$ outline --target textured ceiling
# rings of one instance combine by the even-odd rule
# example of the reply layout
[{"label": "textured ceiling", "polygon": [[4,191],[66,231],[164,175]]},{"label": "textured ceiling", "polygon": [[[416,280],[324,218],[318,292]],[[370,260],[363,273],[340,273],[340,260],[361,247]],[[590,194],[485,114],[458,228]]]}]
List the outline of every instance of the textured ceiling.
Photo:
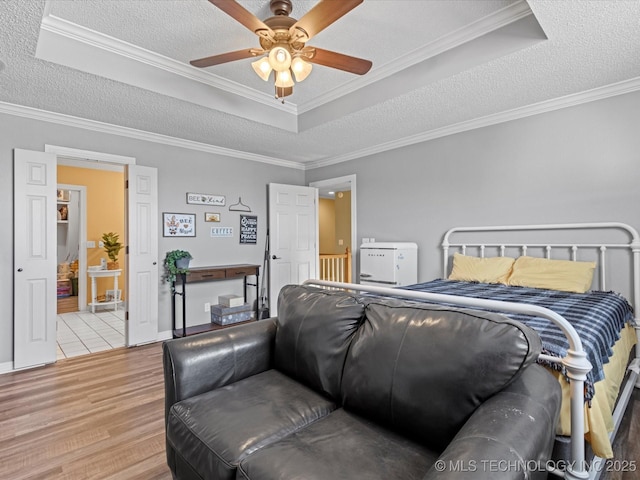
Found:
[{"label": "textured ceiling", "polygon": [[[311,167],[345,160],[482,124],[484,118],[514,118],[536,112],[539,105],[562,105],[562,99],[596,98],[600,90],[613,94],[640,88],[640,1],[569,1],[452,0],[406,1],[367,0],[312,39],[308,44],[372,60],[372,71],[361,77],[317,65],[307,80],[297,85],[284,105],[273,99],[271,87],[252,72],[249,59],[200,70],[187,64],[192,59],[258,45],[256,36],[205,0],[28,0],[1,0],[0,5],[0,102],[0,111],[20,106],[124,127],[178,139],[197,148],[210,148],[233,156]],[[239,1],[259,18],[269,17],[268,1]],[[293,17],[299,18],[317,2],[294,0]]]}]

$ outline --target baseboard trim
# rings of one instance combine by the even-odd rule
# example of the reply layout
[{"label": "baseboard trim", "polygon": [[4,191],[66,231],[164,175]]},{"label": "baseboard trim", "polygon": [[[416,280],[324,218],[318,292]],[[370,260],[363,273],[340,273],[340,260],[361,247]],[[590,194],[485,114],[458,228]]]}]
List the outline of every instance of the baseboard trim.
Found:
[{"label": "baseboard trim", "polygon": [[14,371],[14,364],[13,360],[8,362],[0,363],[0,374],[8,373]]},{"label": "baseboard trim", "polygon": [[168,340],[173,338],[173,334],[172,330],[167,330],[169,331],[163,331],[158,333],[157,340],[158,341],[163,341]]}]

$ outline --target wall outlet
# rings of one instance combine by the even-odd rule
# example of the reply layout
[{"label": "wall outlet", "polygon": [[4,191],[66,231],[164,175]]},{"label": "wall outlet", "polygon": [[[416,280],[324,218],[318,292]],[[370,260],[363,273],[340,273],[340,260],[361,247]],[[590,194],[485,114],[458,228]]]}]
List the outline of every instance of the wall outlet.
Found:
[{"label": "wall outlet", "polygon": [[375,243],[376,239],[375,241],[375,238],[371,237],[373,238],[370,238],[370,243]]},{"label": "wall outlet", "polygon": [[99,241],[98,243],[98,247],[100,248],[104,248],[104,243],[103,241]]},{"label": "wall outlet", "polygon": [[345,243],[344,242],[343,239],[339,239],[338,241],[338,245],[341,246]]},{"label": "wall outlet", "polygon": [[209,313],[211,309],[211,304],[210,302],[206,302],[204,305],[204,311],[205,313]]},{"label": "wall outlet", "polygon": [[365,243],[369,243],[370,241],[370,239],[368,238],[362,238],[362,242],[363,244]]},{"label": "wall outlet", "polygon": [[87,241],[86,244],[86,248],[95,248],[96,244],[95,246],[95,241]]}]

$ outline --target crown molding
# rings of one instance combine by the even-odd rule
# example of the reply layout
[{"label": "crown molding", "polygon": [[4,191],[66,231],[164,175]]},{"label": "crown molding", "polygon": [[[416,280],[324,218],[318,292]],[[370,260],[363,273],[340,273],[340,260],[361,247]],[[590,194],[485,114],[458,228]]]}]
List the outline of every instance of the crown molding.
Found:
[{"label": "crown molding", "polygon": [[549,112],[629,93],[640,90],[640,77],[631,79],[581,92],[525,106],[446,126],[396,140],[380,144],[338,156],[317,161],[305,163],[305,170],[309,170],[328,166],[404,147],[459,133]]},{"label": "crown molding", "polygon": [[235,158],[253,161],[284,167],[298,169],[304,169],[303,163],[280,159],[216,146],[179,138],[96,121],[82,118],[4,102],[0,102],[0,113],[83,129],[97,132],[121,136],[129,138],[199,151]]},{"label": "crown molding", "polygon": [[368,85],[374,84],[401,71],[426,60],[441,54],[519,20],[533,14],[526,1],[521,0],[460,28],[428,44],[415,49],[399,56],[393,61],[381,66],[376,66],[364,76],[356,78],[308,102],[298,105],[298,114],[307,112],[352,93]]},{"label": "crown molding", "polygon": [[231,81],[206,71],[196,68],[160,54],[148,50],[116,38],[85,27],[53,15],[46,15],[42,20],[41,29],[66,38],[128,58],[139,62],[233,94],[264,105],[273,109],[284,110],[291,114],[297,114],[295,105],[288,103],[283,106],[273,102],[273,96],[247,87],[236,82]]},{"label": "crown molding", "polygon": [[[61,52],[70,52],[70,44],[62,42],[60,38],[94,49],[98,49],[116,58],[128,59],[146,67],[198,83],[233,96],[237,96],[265,107],[267,111],[294,118],[354,93],[363,88],[381,81],[394,75],[403,70],[427,60],[533,14],[526,1],[521,0],[457,30],[431,43],[404,54],[391,62],[375,68],[365,76],[353,79],[303,104],[273,102],[272,96],[178,61],[53,15],[47,9],[41,23],[41,31],[49,34],[46,44],[55,45],[53,58],[44,48],[37,50],[37,56],[46,60],[62,64],[127,83],[138,85],[134,79],[113,78],[104,72],[87,67],[90,63],[81,68],[61,58]],[[160,93],[183,99],[180,94],[160,82],[157,87]],[[246,112],[242,117],[268,124],[264,117]],[[273,124],[278,128],[297,132],[300,128],[287,125]],[[226,112],[238,115],[237,110]],[[207,105],[202,101],[196,101],[200,105]]]},{"label": "crown molding", "polygon": [[640,90],[640,76],[620,82],[510,110],[447,126],[347,153],[346,154],[306,163],[280,159],[216,146],[120,126],[3,102],[0,102],[0,113],[110,134],[156,143],[274,165],[293,169],[310,170],[340,163],[467,131],[579,105]]}]

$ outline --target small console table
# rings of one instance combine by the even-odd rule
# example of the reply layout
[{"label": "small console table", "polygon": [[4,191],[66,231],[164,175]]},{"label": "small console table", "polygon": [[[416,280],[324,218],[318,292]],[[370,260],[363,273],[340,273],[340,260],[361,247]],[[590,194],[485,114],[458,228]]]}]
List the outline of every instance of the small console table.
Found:
[{"label": "small console table", "polygon": [[[118,278],[123,270],[120,269],[113,270],[89,270],[87,273],[91,280],[91,301],[90,305],[92,313],[95,313],[95,307],[98,306],[114,305],[114,311],[117,311],[118,304],[123,302],[118,295]],[[113,277],[114,289],[114,296],[113,300],[101,302],[97,302],[97,278],[102,278],[105,277]]]},{"label": "small console table", "polygon": [[[211,266],[189,268],[189,274],[179,274],[181,287],[181,291],[176,290],[176,282],[172,282],[172,324],[173,338],[183,337],[193,334],[215,329],[222,327],[212,324],[207,324],[190,327],[186,327],[186,284],[191,283],[235,279],[243,278],[244,290],[244,300],[246,303],[247,297],[247,289],[248,285],[254,285],[247,282],[247,276],[255,276],[256,299],[259,299],[259,265],[247,264],[237,264],[233,265]],[[176,295],[182,296],[182,328],[176,330]],[[258,319],[258,302],[256,302],[255,319]]]}]

